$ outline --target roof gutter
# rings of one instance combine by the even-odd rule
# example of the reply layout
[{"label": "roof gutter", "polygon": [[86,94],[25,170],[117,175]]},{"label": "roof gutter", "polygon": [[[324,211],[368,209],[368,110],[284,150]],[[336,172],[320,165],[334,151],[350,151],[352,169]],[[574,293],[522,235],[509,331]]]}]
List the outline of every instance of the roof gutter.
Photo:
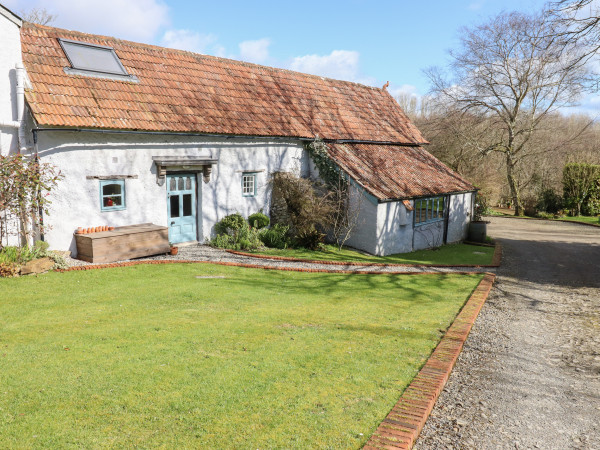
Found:
[{"label": "roof gutter", "polygon": [[450,195],[455,195],[467,193],[477,192],[480,190],[477,188],[472,188],[474,189],[457,191],[446,192],[434,194],[427,194],[419,196],[413,196],[400,198],[382,199],[378,199],[378,203],[383,203],[396,202],[404,200],[411,200],[423,198],[428,198],[437,196]]},{"label": "roof gutter", "polygon": [[[305,142],[312,142],[316,139],[312,138],[290,136],[246,135],[224,134],[213,133],[175,132],[152,131],[138,130],[118,130],[106,129],[84,128],[62,128],[58,127],[50,128],[41,128],[37,127],[32,130],[34,136],[39,132],[46,132],[50,131],[57,132],[65,132],[111,134],[140,135],[165,136],[205,137],[216,137],[228,139],[240,138],[245,139],[261,139],[284,140],[288,141],[296,139]],[[380,141],[357,140],[339,139],[324,139],[324,142],[337,143],[357,143],[387,145],[398,145],[416,147],[424,144],[414,143],[401,143],[389,141],[384,142]]]}]

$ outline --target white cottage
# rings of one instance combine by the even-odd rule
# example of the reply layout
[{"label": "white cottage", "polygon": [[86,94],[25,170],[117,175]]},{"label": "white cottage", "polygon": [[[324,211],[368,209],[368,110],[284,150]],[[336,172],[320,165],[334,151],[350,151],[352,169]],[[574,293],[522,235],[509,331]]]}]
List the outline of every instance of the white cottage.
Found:
[{"label": "white cottage", "polygon": [[215,222],[236,211],[246,216],[270,205],[269,177],[276,171],[292,171],[303,176],[317,176],[306,147],[317,135],[327,142],[329,155],[352,180],[355,200],[361,198],[361,223],[348,244],[380,256],[464,240],[472,211],[473,186],[424,150],[425,140],[384,87],[382,89],[290,71],[22,22],[18,17],[0,5],[0,154],[21,151],[59,167],[65,178],[54,192],[50,214],[43,221],[52,227],[43,238],[54,248],[76,251],[73,230],[105,223],[117,226],[148,222],[168,226],[170,242],[203,241],[214,233]]}]

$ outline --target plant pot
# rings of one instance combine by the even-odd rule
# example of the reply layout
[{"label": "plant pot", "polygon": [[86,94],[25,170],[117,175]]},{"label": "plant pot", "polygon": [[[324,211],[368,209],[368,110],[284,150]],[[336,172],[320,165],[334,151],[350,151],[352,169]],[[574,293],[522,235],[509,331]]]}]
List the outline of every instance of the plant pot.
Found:
[{"label": "plant pot", "polygon": [[487,224],[490,222],[484,221],[472,221],[469,225],[468,236],[468,240],[474,242],[478,242],[485,243],[487,235]]},{"label": "plant pot", "polygon": [[170,255],[174,256],[178,254],[178,247],[171,247],[170,251]]}]

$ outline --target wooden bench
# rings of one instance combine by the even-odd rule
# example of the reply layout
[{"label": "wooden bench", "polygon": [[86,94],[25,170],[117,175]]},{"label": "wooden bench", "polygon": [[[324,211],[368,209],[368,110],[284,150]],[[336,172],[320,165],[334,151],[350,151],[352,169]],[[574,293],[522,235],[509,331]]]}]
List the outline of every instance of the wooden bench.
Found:
[{"label": "wooden bench", "polygon": [[77,258],[91,263],[106,263],[170,252],[170,246],[168,238],[168,227],[145,223],[134,225],[117,227],[113,230],[86,234],[75,234],[77,249]]}]

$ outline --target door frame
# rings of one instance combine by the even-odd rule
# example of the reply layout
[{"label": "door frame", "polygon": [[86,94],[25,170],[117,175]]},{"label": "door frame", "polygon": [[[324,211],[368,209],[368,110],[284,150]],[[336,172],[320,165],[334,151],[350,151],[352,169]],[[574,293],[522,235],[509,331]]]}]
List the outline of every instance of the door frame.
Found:
[{"label": "door frame", "polygon": [[[194,218],[195,237],[190,241],[187,240],[175,243],[171,242],[169,236],[169,241],[173,244],[188,242],[198,241],[201,226],[200,221],[200,215],[199,213],[201,210],[199,202],[200,202],[200,184],[198,181],[198,171],[182,170],[175,170],[173,171],[167,171],[165,178],[165,191],[167,206],[166,204],[167,212],[167,226],[170,236],[171,223],[170,208],[171,210],[170,197],[170,179],[179,176],[191,176],[195,185],[192,191],[194,196],[192,200],[192,215]],[[182,206],[180,202],[180,209]]]}]

